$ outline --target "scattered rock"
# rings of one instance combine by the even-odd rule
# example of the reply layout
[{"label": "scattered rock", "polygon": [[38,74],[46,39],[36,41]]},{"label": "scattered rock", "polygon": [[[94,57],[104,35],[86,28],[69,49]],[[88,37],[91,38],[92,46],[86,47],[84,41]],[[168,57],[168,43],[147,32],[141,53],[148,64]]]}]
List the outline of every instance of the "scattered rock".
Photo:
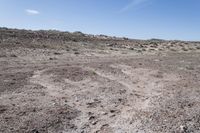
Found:
[{"label": "scattered rock", "polygon": [[0,114],[4,113],[7,109],[7,106],[1,105],[0,106]]},{"label": "scattered rock", "polygon": [[182,133],[186,133],[187,129],[187,127],[182,125],[180,127],[180,132]]}]

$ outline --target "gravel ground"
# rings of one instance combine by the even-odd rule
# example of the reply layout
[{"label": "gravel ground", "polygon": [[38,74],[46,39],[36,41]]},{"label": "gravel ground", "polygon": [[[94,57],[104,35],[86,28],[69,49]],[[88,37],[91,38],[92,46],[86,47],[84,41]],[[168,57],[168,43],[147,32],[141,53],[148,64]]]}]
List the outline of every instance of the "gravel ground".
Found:
[{"label": "gravel ground", "polygon": [[124,40],[119,38],[115,39],[110,37],[105,38],[87,36],[80,33],[42,32],[7,29],[1,29],[0,32],[0,70],[0,132],[5,133],[110,133],[200,133],[200,127],[200,61],[199,42],[193,42],[169,41],[158,40],[145,41],[139,40]]}]

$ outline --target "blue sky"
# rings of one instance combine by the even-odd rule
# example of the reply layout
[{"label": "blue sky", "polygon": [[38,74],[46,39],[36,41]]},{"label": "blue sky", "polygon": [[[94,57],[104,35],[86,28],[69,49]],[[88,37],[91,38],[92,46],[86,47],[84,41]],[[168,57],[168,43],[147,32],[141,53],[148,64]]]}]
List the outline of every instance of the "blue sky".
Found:
[{"label": "blue sky", "polygon": [[104,34],[114,36],[123,36],[138,39],[148,39],[153,38],[187,40],[200,40],[200,0],[0,0],[0,27],[19,28],[24,29],[32,29],[36,30],[41,29],[55,29],[65,31],[80,31],[91,34]]}]

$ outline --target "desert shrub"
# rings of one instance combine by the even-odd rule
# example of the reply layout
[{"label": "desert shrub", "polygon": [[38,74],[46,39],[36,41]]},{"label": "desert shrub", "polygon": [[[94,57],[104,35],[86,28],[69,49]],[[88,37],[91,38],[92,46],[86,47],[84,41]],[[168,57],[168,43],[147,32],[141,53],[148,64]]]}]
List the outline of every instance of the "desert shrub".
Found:
[{"label": "desert shrub", "polygon": [[199,46],[197,47],[196,48],[196,49],[200,49],[200,46]]},{"label": "desert shrub", "polygon": [[146,51],[145,47],[144,49],[143,47],[142,51]]},{"label": "desert shrub", "polygon": [[124,37],[123,36],[123,40],[130,40],[128,38]]},{"label": "desert shrub", "polygon": [[189,48],[189,50],[193,50],[193,48]]},{"label": "desert shrub", "polygon": [[182,48],[183,51],[188,51],[188,49],[186,48]]},{"label": "desert shrub", "polygon": [[71,40],[74,42],[78,42],[78,40],[74,38],[74,39]]},{"label": "desert shrub", "polygon": [[152,51],[156,50],[151,48],[148,50]]}]

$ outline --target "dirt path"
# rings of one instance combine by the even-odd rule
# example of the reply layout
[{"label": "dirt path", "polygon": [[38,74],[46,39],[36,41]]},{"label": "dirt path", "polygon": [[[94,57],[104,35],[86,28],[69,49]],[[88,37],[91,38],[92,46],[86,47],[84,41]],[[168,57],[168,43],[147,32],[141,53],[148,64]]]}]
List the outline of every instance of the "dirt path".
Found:
[{"label": "dirt path", "polygon": [[[123,64],[110,64],[107,66],[100,67],[89,65],[93,62],[90,62],[90,64],[86,65],[87,67],[81,66],[83,67],[76,66],[70,67],[61,67],[50,69],[46,69],[39,71],[34,72],[34,74],[31,79],[31,82],[46,87],[45,91],[49,96],[59,100],[61,105],[66,101],[69,106],[78,110],[82,113],[71,122],[75,125],[75,129],[70,132],[132,132],[141,131],[136,128],[141,125],[140,120],[133,120],[134,117],[138,115],[137,112],[144,112],[150,110],[152,104],[158,97],[162,97],[163,89],[165,85],[171,83],[175,82],[179,80],[177,76],[173,74],[169,74],[157,71],[157,70],[142,68],[136,68]],[[69,70],[72,74],[69,78],[65,77],[68,73]],[[85,74],[87,75],[80,75]]]}]

